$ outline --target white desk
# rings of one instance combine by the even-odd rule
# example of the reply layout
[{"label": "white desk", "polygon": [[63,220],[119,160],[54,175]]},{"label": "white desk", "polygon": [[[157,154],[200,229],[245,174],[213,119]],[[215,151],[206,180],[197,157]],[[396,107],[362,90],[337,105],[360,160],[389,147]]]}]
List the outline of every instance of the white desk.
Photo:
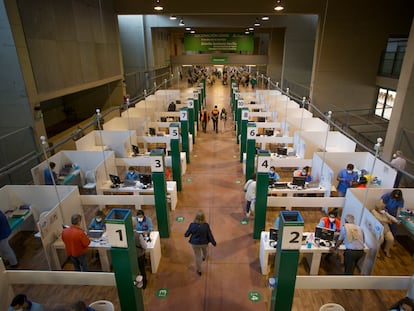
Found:
[{"label": "white desk", "polygon": [[[98,189],[98,194],[111,194],[126,193],[130,193],[134,195],[146,195],[154,197],[154,188],[141,189],[142,185],[138,182],[137,182],[136,186],[121,186],[117,188],[111,188],[112,182],[108,180],[105,184]],[[169,201],[171,205],[171,210],[175,210],[176,208],[178,198],[177,197],[177,186],[175,181],[166,181],[167,189],[167,201]],[[155,204],[154,198],[147,203],[150,204]]]},{"label": "white desk", "polygon": [[[308,248],[306,244],[301,246],[300,251],[305,257],[309,264],[310,268],[310,275],[318,275],[322,254],[328,253],[330,252],[330,248],[326,246],[318,246],[312,243],[312,247]],[[260,259],[261,271],[263,275],[268,275],[268,258],[270,254],[275,254],[277,249],[269,245],[269,232],[263,231],[261,233],[260,246],[260,250],[259,255]],[[341,245],[338,250],[345,250],[345,245]]]},{"label": "white desk", "polygon": [[[106,238],[99,240],[91,240],[91,243],[89,245],[89,250],[97,250],[99,253],[99,258],[101,263],[102,271],[107,272],[111,272],[111,260],[109,252],[110,247]],[[150,237],[151,241],[147,243],[147,252],[150,254],[151,268],[152,273],[156,273],[160,262],[161,256],[161,250],[159,232],[157,231],[150,232]],[[63,241],[60,236],[52,245],[52,270],[62,270],[62,266],[60,258],[58,252],[60,250],[65,250],[65,246]]]}]

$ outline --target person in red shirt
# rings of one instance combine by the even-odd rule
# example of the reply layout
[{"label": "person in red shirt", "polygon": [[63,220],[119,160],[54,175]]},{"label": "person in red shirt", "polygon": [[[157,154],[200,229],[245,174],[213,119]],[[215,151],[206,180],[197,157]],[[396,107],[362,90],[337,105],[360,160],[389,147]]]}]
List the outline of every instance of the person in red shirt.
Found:
[{"label": "person in red shirt", "polygon": [[89,239],[83,230],[80,226],[81,222],[81,215],[77,214],[73,214],[71,218],[71,224],[72,224],[69,228],[65,228],[62,232],[62,239],[65,245],[66,253],[70,259],[74,266],[75,271],[88,271],[87,262],[87,255],[88,247],[90,243]]}]

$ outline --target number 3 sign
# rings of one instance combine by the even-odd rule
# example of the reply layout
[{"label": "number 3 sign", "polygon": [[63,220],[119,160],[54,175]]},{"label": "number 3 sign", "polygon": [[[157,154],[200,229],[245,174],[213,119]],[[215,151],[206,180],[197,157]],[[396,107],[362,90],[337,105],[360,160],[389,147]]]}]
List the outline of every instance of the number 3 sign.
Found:
[{"label": "number 3 sign", "polygon": [[162,156],[155,155],[157,156],[152,156],[150,157],[151,165],[151,171],[154,172],[164,172],[164,165],[163,161]]}]

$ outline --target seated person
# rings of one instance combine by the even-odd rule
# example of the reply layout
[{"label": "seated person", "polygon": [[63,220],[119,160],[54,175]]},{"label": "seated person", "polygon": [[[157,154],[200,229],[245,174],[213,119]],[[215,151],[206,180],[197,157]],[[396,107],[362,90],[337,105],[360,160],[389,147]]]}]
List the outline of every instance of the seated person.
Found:
[{"label": "seated person", "polygon": [[88,227],[89,230],[105,230],[106,228],[106,226],[103,219],[105,215],[104,214],[101,210],[97,210],[95,214],[95,216],[91,221]]},{"label": "seated person", "polygon": [[145,215],[143,210],[138,210],[136,214],[136,231],[153,231],[153,226],[151,218]]},{"label": "seated person", "polygon": [[54,169],[56,166],[57,165],[53,162],[50,162],[48,167],[44,169],[44,179],[45,185],[58,185],[58,177]]},{"label": "seated person", "polygon": [[406,298],[401,299],[396,303],[389,308],[389,311],[402,311],[400,310],[407,311],[414,311],[414,300],[408,297],[404,297]]},{"label": "seated person", "polygon": [[278,230],[279,229],[280,217],[279,215],[278,215],[275,220],[274,227],[274,228]]},{"label": "seated person", "polygon": [[140,179],[140,175],[138,171],[132,166],[130,166],[127,173],[126,172],[125,180],[139,181]]},{"label": "seated person", "polygon": [[331,211],[330,211],[327,216],[321,218],[319,223],[318,226],[330,229],[335,230],[335,232],[339,232],[340,230],[340,221],[337,217],[337,210],[335,209]]},{"label": "seated person", "polygon": [[18,295],[14,297],[8,309],[8,311],[19,310],[28,310],[39,311],[43,311],[44,309],[42,305],[33,301],[29,300],[26,295],[22,294],[18,294]]},{"label": "seated person", "polygon": [[275,171],[275,167],[271,165],[270,170],[268,173],[269,179],[272,178],[274,181],[275,182],[279,181],[280,177],[278,173]]},{"label": "seated person", "polygon": [[311,182],[312,180],[312,178],[310,174],[310,167],[308,166],[304,166],[302,170],[295,170],[293,174],[294,177],[300,177],[304,176],[306,177],[305,181],[307,182]]}]

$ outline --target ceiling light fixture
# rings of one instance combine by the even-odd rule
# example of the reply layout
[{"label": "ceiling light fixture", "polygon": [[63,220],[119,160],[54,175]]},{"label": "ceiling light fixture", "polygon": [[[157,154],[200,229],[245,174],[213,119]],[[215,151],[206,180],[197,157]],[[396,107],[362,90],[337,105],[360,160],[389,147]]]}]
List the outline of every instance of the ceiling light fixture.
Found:
[{"label": "ceiling light fixture", "polygon": [[191,30],[190,33],[193,34],[195,33],[195,30]]},{"label": "ceiling light fixture", "polygon": [[284,10],[284,7],[281,1],[282,0],[277,0],[276,5],[274,8],[275,11],[280,11]]},{"label": "ceiling light fixture", "polygon": [[177,16],[173,15],[171,15],[170,18],[170,20],[176,20],[177,18]]},{"label": "ceiling light fixture", "polygon": [[261,20],[262,19],[264,21],[266,21],[270,19],[269,16],[262,16]]},{"label": "ceiling light fixture", "polygon": [[258,19],[256,18],[254,25],[256,27],[260,27],[260,23]]},{"label": "ceiling light fixture", "polygon": [[179,26],[185,26],[183,19],[180,19]]},{"label": "ceiling light fixture", "polygon": [[154,10],[158,11],[162,11],[164,9],[160,2],[160,0],[156,0],[154,7]]},{"label": "ceiling light fixture", "polygon": [[248,31],[254,31],[254,27],[250,27],[249,26]]},{"label": "ceiling light fixture", "polygon": [[190,31],[191,29],[191,27],[186,27],[185,29],[186,31]]}]

